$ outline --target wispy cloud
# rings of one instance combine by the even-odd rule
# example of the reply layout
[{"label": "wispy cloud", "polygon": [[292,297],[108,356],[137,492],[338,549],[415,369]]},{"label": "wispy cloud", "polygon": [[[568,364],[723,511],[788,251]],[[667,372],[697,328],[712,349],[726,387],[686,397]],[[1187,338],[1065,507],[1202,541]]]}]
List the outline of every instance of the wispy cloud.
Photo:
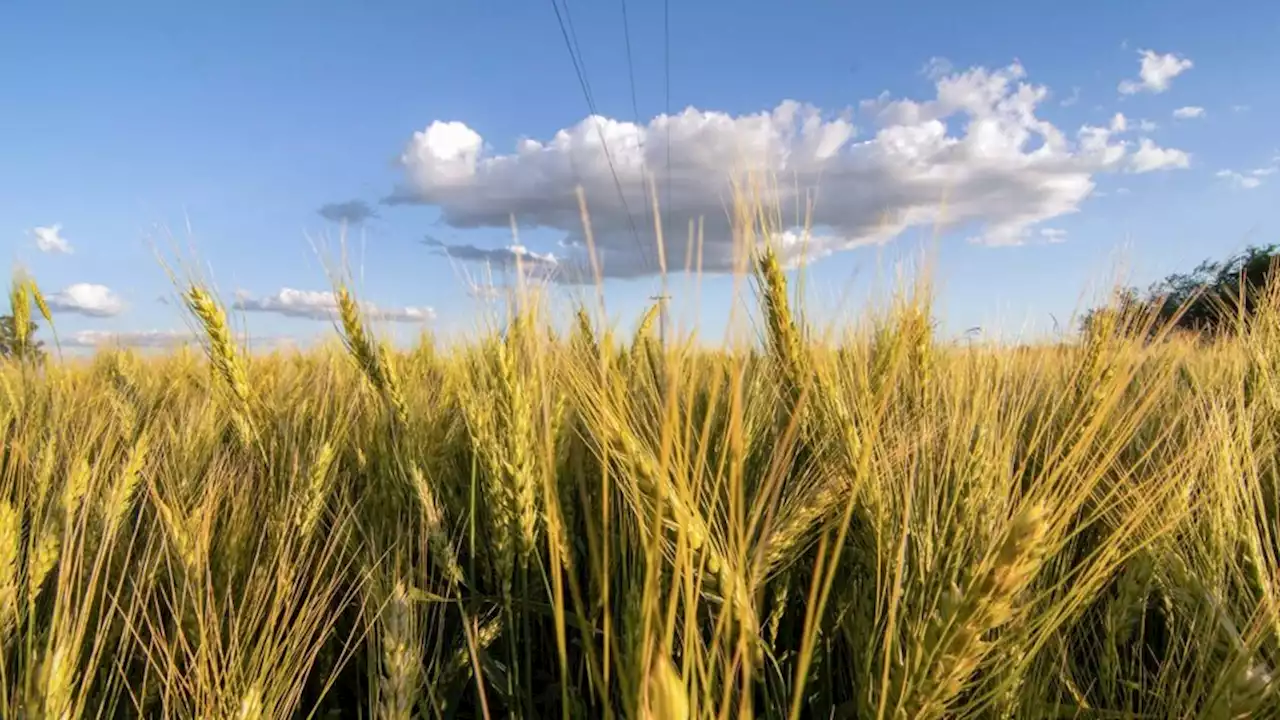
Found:
[{"label": "wispy cloud", "polygon": [[1247,190],[1257,188],[1262,182],[1260,177],[1245,174],[1232,170],[1224,169],[1216,172],[1215,176],[1225,180],[1238,189],[1243,189]]},{"label": "wispy cloud", "polygon": [[1272,159],[1271,164],[1250,170],[1246,172],[1241,172],[1229,169],[1223,169],[1216,172],[1215,177],[1224,180],[1237,189],[1250,190],[1259,187],[1266,178],[1280,171],[1280,156]]},{"label": "wispy cloud", "polygon": [[1160,54],[1150,50],[1140,50],[1140,62],[1139,79],[1122,81],[1117,88],[1121,94],[1130,95],[1143,92],[1158,94],[1167,91],[1173,79],[1193,67],[1193,62],[1189,59],[1181,57],[1173,53]]},{"label": "wispy cloud", "polygon": [[465,243],[453,244],[443,242],[429,235],[420,242],[435,249],[440,254],[462,261],[483,263],[502,269],[513,268],[518,264],[531,268],[535,266],[555,266],[557,261],[553,253],[541,254],[533,252],[520,245],[514,245],[498,248],[484,248]]},{"label": "wispy cloud", "polygon": [[1204,107],[1194,106],[1184,106],[1174,110],[1172,114],[1175,119],[1190,119],[1203,117],[1206,113]]},{"label": "wispy cloud", "polygon": [[86,330],[76,332],[62,342],[66,345],[73,347],[96,348],[111,346],[145,348],[167,348],[195,342],[199,339],[192,332],[185,330],[158,330],[124,331]]},{"label": "wispy cloud", "polygon": [[[272,313],[288,317],[318,320],[333,319],[337,317],[338,304],[335,294],[330,291],[311,291],[283,288],[275,294],[258,298],[244,291],[237,292],[233,308],[248,312]],[[435,311],[429,307],[380,307],[372,303],[365,302],[361,306],[365,316],[371,319],[395,322],[426,322],[436,317]]]},{"label": "wispy cloud", "polygon": [[90,317],[109,317],[117,315],[124,310],[124,303],[116,293],[104,285],[85,283],[77,283],[46,297],[49,308],[55,312],[68,312]]},{"label": "wispy cloud", "polygon": [[1067,231],[1059,228],[1042,228],[1039,233],[1041,238],[1044,242],[1053,244],[1065,242],[1068,234]]},{"label": "wispy cloud", "polygon": [[934,56],[927,61],[921,70],[921,74],[930,79],[935,80],[950,74],[954,71],[954,67],[950,60],[944,57]]},{"label": "wispy cloud", "polygon": [[[100,349],[109,347],[147,349],[170,349],[186,345],[198,345],[206,340],[203,336],[184,329],[152,329],[126,331],[86,330],[75,332],[61,341],[64,346],[74,348]],[[255,336],[247,339],[250,347],[256,349],[272,349],[297,346],[297,339],[286,336]]]},{"label": "wispy cloud", "polygon": [[74,252],[68,240],[61,235],[62,225],[56,223],[49,226],[41,226],[33,228],[30,232],[34,237],[37,248],[43,253],[70,254]]},{"label": "wispy cloud", "polygon": [[348,224],[359,224],[371,219],[378,217],[376,210],[363,200],[351,200],[343,202],[328,203],[320,207],[317,212],[324,218],[333,222],[344,222]]}]

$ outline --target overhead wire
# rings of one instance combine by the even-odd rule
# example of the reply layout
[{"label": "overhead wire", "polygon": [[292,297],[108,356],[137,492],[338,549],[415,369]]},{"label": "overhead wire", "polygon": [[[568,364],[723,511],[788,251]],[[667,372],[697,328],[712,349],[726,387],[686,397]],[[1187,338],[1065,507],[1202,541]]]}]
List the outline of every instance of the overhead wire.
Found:
[{"label": "overhead wire", "polygon": [[[621,8],[631,104],[634,121],[639,128],[641,119],[639,110],[635,79],[633,56],[630,34],[630,27],[627,0],[621,0]],[[643,175],[637,179],[641,189],[641,193],[646,199],[646,210],[651,226],[654,218],[647,184]],[[641,149],[642,157],[642,163],[647,171],[647,154],[642,143]]]},{"label": "overhead wire", "polygon": [[638,229],[624,191],[604,133],[599,120],[599,116],[586,71],[585,61],[582,57],[567,0],[561,0],[564,4],[563,13],[557,0],[550,0],[567,50],[569,54],[582,91],[595,125],[618,196],[625,212],[635,245],[648,262],[652,262],[644,244],[641,242]]},{"label": "overhead wire", "polygon": [[671,117],[670,68],[670,25],[669,0],[663,0],[664,32],[664,95],[666,120],[665,127],[665,134],[666,170],[664,180],[665,191],[664,206],[668,206],[670,202],[671,170],[671,148],[670,139]]}]

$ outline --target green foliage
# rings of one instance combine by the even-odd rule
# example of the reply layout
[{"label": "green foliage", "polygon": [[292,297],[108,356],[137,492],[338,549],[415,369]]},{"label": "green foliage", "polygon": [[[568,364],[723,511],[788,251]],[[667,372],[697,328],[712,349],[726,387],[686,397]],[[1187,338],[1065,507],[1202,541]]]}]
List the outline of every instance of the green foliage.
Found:
[{"label": "green foliage", "polygon": [[[42,341],[27,340],[25,344],[18,344],[15,320],[12,315],[0,315],[0,358],[29,359],[39,359],[44,353]],[[29,339],[39,329],[35,321],[28,321],[28,331],[26,335]]]},{"label": "green foliage", "polygon": [[[1113,308],[1154,313],[1161,323],[1172,323],[1176,328],[1204,337],[1215,337],[1238,328],[1240,322],[1249,320],[1257,311],[1259,300],[1272,278],[1276,263],[1280,258],[1280,246],[1269,245],[1264,247],[1252,246],[1222,261],[1204,261],[1189,273],[1175,273],[1154,284],[1143,293],[1131,287],[1124,289],[1119,293]],[[1085,329],[1106,309],[1094,308],[1081,319]]]}]

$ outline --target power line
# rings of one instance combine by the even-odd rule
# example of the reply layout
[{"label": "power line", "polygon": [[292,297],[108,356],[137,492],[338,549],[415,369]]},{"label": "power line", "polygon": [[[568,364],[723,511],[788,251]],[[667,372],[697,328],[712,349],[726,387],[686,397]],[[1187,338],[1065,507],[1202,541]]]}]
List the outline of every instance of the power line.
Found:
[{"label": "power line", "polygon": [[[634,121],[638,128],[641,121],[636,90],[632,47],[629,28],[629,18],[627,0],[621,0],[621,6],[628,75],[631,102]],[[638,179],[642,196],[649,199],[648,187],[643,176]],[[651,224],[654,219],[652,203],[646,202],[646,212]],[[642,163],[647,167],[647,158],[644,154],[644,148],[642,144],[641,148],[642,156]]]},{"label": "power line", "polygon": [[633,115],[638,122],[640,114],[639,114],[633,63],[633,57],[629,31],[629,23],[627,7],[627,0],[621,0],[622,13],[627,64]]},{"label": "power line", "polygon": [[[578,47],[576,32],[573,28],[571,14],[566,0],[563,15],[556,0],[551,1],[564,42],[569,53],[590,113],[594,119],[599,117],[587,77],[584,60]],[[607,140],[597,118],[595,125],[618,196],[627,215],[628,222],[636,247],[648,258],[640,238],[633,214],[630,209],[607,144]],[[566,17],[569,23],[566,27]]]},{"label": "power line", "polygon": [[670,71],[670,27],[669,0],[663,0],[664,30],[664,82],[666,125],[666,141],[665,145],[666,157],[666,175],[664,179],[665,191],[664,206],[669,206],[670,200],[671,172],[671,149],[670,138],[671,116]]}]

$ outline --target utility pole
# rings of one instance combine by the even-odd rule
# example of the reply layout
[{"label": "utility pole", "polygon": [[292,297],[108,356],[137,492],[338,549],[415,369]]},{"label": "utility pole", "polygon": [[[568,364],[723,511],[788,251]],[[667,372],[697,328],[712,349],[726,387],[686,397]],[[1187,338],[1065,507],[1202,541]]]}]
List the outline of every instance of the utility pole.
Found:
[{"label": "utility pole", "polygon": [[659,325],[660,343],[665,349],[666,345],[667,315],[667,303],[670,298],[669,294],[664,292],[661,294],[649,296],[650,300],[660,303],[659,308]]}]

